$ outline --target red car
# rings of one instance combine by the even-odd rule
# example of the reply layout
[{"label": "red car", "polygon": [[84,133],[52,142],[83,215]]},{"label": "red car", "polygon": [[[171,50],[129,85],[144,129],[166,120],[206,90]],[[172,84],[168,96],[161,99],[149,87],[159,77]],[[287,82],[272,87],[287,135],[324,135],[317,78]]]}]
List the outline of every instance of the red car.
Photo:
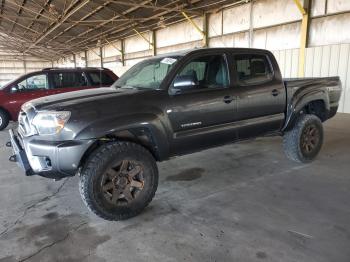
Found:
[{"label": "red car", "polygon": [[0,131],[6,128],[10,120],[17,121],[17,118],[22,105],[26,102],[33,99],[45,96],[61,93],[75,91],[85,89],[111,86],[118,78],[111,70],[103,68],[76,68],[72,69],[54,68],[48,68],[41,71],[26,74],[0,88]]}]

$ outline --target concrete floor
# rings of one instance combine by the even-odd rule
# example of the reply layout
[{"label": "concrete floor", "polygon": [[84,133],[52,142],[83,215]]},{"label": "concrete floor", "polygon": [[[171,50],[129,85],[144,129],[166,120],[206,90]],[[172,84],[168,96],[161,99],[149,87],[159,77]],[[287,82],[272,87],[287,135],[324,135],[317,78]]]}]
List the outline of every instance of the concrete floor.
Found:
[{"label": "concrete floor", "polygon": [[122,222],[107,222],[89,213],[83,204],[78,193],[77,177],[58,182],[38,177],[24,177],[18,168],[7,160],[11,150],[3,146],[8,139],[7,132],[0,132],[0,261],[163,261],[318,261],[350,261],[350,115],[338,114],[336,118],[327,122],[325,130],[325,144],[317,160],[309,165],[296,164],[286,159],[282,151],[281,138],[266,138],[223,147],[175,159],[160,164],[160,185],[155,198],[149,207],[138,217]]}]

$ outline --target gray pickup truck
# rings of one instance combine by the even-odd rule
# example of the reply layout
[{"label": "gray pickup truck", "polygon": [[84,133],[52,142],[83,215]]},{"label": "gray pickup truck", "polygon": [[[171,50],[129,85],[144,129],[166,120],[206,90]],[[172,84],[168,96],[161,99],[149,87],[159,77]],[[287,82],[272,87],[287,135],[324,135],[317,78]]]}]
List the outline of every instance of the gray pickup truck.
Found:
[{"label": "gray pickup truck", "polygon": [[341,93],[340,77],[283,79],[274,56],[267,50],[232,48],[209,48],[186,51],[158,56],[142,61],[131,68],[110,87],[50,96],[30,101],[23,105],[19,117],[18,131],[10,131],[11,140],[7,146],[12,146],[14,154],[10,157],[11,161],[17,162],[28,176],[35,175],[58,179],[78,174],[80,178],[80,190],[82,198],[89,209],[102,218],[109,220],[127,219],[140,213],[151,201],[155,194],[158,183],[158,173],[156,161],[163,161],[175,156],[192,153],[208,148],[266,135],[283,135],[283,146],[288,158],[305,163],[313,160],[320,151],[323,141],[323,130],[322,123],[336,114]]}]

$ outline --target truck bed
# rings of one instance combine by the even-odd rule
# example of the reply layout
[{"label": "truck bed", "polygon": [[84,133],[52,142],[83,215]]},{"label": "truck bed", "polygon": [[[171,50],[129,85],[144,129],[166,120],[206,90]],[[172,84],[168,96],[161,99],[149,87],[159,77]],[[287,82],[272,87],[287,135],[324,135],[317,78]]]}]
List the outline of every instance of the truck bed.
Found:
[{"label": "truck bed", "polygon": [[296,108],[298,102],[305,96],[309,94],[318,95],[323,98],[326,97],[329,102],[329,108],[327,108],[328,114],[327,119],[335,115],[337,111],[341,94],[342,88],[341,82],[338,76],[332,77],[321,77],[299,78],[287,78],[283,79],[284,84],[286,89],[287,97],[287,110],[291,107]]}]

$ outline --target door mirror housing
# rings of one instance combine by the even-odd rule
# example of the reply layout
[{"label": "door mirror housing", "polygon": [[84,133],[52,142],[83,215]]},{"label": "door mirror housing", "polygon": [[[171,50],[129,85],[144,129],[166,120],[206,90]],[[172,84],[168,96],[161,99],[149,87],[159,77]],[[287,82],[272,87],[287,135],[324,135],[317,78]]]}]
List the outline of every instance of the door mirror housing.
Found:
[{"label": "door mirror housing", "polygon": [[182,90],[192,89],[197,86],[199,85],[198,81],[195,76],[191,75],[185,75],[181,76],[179,75],[175,78],[173,86],[175,88],[173,89]]}]

